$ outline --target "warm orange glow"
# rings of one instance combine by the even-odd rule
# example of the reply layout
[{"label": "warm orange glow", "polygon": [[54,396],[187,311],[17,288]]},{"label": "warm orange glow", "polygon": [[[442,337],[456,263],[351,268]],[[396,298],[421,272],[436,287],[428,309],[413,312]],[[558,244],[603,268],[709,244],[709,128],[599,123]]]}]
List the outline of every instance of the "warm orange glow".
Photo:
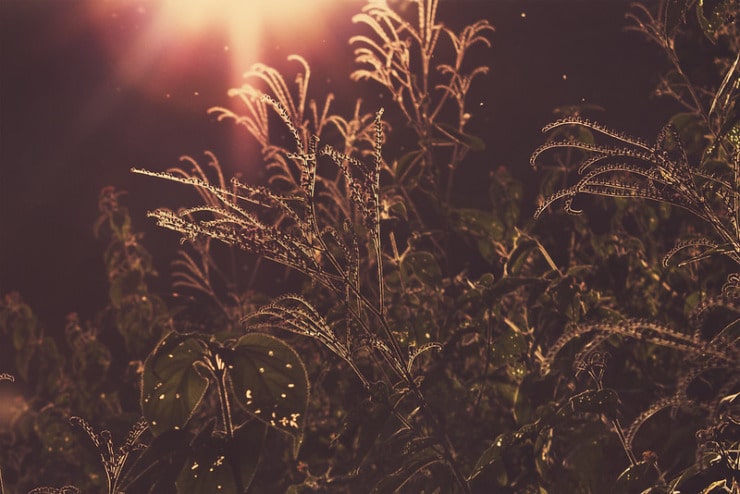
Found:
[{"label": "warm orange glow", "polygon": [[28,404],[20,394],[19,392],[9,389],[10,387],[3,386],[0,390],[0,430],[12,425],[25,413],[29,410]]},{"label": "warm orange glow", "polygon": [[[343,0],[222,0],[90,0],[89,5],[97,24],[103,28],[118,62],[120,79],[130,84],[153,86],[190,70],[225,59],[230,67],[225,67],[231,74],[228,85],[241,85],[241,75],[255,62],[272,62],[261,58],[265,35],[269,34],[284,39],[326,29],[326,18],[330,5]],[[194,48],[205,41],[218,40],[217,49],[204,58],[202,52],[195,56]],[[116,21],[129,27],[134,26],[136,30],[134,39],[121,39],[114,29]]]},{"label": "warm orange glow", "polygon": [[[232,78],[258,59],[260,46],[260,35],[265,21],[266,9],[264,5],[269,2],[242,0],[163,0],[156,11],[154,24],[150,28],[166,39],[195,39],[208,35],[219,35],[224,38],[224,50],[229,52],[232,66]],[[282,3],[291,3],[305,6],[306,2],[282,0]]]},{"label": "warm orange glow", "polygon": [[282,19],[289,23],[292,19],[301,18],[306,19],[306,15],[310,13],[313,2],[309,0],[163,0],[159,9],[160,21],[165,25],[169,25],[172,29],[188,31],[192,33],[202,33],[209,30],[226,31],[232,36],[238,33],[256,33],[264,22]]}]

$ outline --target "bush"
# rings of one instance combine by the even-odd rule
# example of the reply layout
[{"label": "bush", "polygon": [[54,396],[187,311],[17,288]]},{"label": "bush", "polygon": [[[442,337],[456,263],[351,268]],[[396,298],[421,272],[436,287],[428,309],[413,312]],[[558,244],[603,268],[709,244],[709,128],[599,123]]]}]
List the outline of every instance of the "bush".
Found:
[{"label": "bush", "polygon": [[[374,81],[390,94],[393,106],[367,113],[359,100],[351,118],[335,114],[330,94],[320,102],[310,97],[310,65],[299,56],[295,88],[270,66],[254,65],[244,86],[230,91],[245,113],[218,106],[209,112],[243,126],[259,144],[269,175],[264,186],[225,179],[215,156],[208,154],[206,167],[188,157],[178,169],[133,172],[191,186],[201,201],[184,209],[151,211],[158,224],[181,234],[186,245],[172,267],[180,302],[169,307],[147,287],[155,272],[116,190],[101,193],[99,229],[112,237],[105,256],[110,282],[110,305],[90,324],[71,314],[64,342],[45,337],[30,309],[15,295],[6,296],[0,308],[0,331],[15,351],[14,376],[35,395],[21,404],[4,441],[3,466],[21,490],[35,482],[67,486],[34,492],[72,492],[93,489],[115,492],[612,492],[739,492],[737,346],[740,246],[738,52],[740,45],[732,0],[711,3],[665,0],[655,13],[636,5],[629,16],[630,26],[660,45],[672,65],[657,91],[676,99],[687,111],[674,116],[653,144],[587,119],[588,107],[559,108],[560,119],[544,128],[549,138],[532,156],[532,165],[542,165],[540,222],[520,216],[525,187],[502,168],[491,175],[487,205],[473,209],[455,186],[456,172],[475,160],[485,140],[468,132],[470,88],[489,68],[473,64],[475,52],[489,49],[491,26],[482,20],[455,32],[436,21],[437,0],[422,0],[408,19],[381,2],[370,2],[354,19],[361,33],[351,38],[357,65],[351,79]],[[255,292],[236,268],[241,251],[289,269],[295,292],[272,296]],[[682,58],[711,55],[714,72],[700,86]],[[86,417],[69,419],[96,445],[103,469],[96,465],[82,434],[74,435],[65,423],[73,411]],[[583,200],[589,217],[547,211],[561,201],[571,214]],[[127,424],[135,424],[117,450],[111,437],[123,437]],[[404,128],[413,137],[394,143]],[[107,427],[98,434],[89,423]]]}]

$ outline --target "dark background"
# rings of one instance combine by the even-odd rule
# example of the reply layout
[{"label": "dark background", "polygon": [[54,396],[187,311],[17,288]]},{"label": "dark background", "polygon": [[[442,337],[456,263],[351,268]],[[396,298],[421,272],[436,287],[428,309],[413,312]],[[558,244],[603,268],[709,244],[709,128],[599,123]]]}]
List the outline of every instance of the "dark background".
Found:
[{"label": "dark background", "polygon": [[[216,152],[228,174],[239,172],[259,180],[259,156],[252,151],[249,134],[205,115],[209,106],[224,105],[236,108],[225,93],[234,83],[223,38],[216,35],[188,41],[189,56],[183,61],[172,54],[184,40],[164,39],[152,45],[148,64],[134,81],[120,71],[127,51],[146,28],[147,14],[124,8],[106,20],[90,16],[87,2],[66,0],[0,0],[0,294],[18,290],[50,329],[62,327],[65,314],[79,311],[84,320],[106,301],[106,283],[101,256],[106,242],[94,238],[92,231],[99,189],[110,184],[123,189],[137,228],[145,231],[145,245],[152,251],[162,272],[177,246],[176,234],[155,228],[144,212],[161,205],[174,207],[182,203],[178,190],[128,172],[133,165],[159,171],[175,164],[183,153],[199,157],[205,149]],[[675,108],[650,95],[665,64],[657,49],[637,33],[624,31],[629,3],[615,0],[448,0],[441,3],[438,19],[454,28],[484,17],[494,25],[493,48],[486,54],[491,73],[477,82],[481,103],[471,123],[488,144],[485,153],[474,158],[476,165],[491,170],[503,165],[534,188],[538,177],[528,167],[528,156],[543,139],[540,130],[557,106],[586,103],[603,106],[599,121],[651,140]],[[265,26],[261,62],[291,69],[286,80],[291,81],[296,67],[284,64],[288,53],[305,55],[313,69],[314,94],[322,100],[325,89],[337,93],[340,107],[353,107],[355,98],[377,98],[377,88],[348,81],[353,53],[345,40],[354,32],[350,17],[361,9],[362,1],[336,0],[331,8],[317,7],[316,18],[292,24],[289,30]]]}]

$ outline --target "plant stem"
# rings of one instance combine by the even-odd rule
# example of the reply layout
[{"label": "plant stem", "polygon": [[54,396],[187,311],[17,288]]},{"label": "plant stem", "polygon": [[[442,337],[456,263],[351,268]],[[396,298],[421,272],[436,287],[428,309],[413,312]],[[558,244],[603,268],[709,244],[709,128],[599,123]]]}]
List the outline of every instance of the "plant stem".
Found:
[{"label": "plant stem", "polygon": [[212,373],[215,379],[217,385],[221,416],[225,433],[228,438],[233,438],[234,433],[229,401],[226,388],[226,371],[223,367],[222,363],[217,355],[218,360],[212,363]]},{"label": "plant stem", "polygon": [[438,419],[411,376],[407,375],[409,386],[419,402],[422,412],[432,426],[444,451],[445,459],[454,476],[457,483],[465,494],[470,494],[470,487],[465,477],[459,469],[457,462],[457,456],[453,445],[444,427]]}]

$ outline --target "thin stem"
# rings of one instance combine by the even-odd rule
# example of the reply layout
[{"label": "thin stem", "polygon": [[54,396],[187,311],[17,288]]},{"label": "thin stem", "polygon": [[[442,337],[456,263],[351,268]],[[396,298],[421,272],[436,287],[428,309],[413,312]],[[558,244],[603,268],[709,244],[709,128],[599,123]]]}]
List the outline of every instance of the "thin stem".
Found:
[{"label": "thin stem", "polygon": [[221,370],[217,380],[220,405],[225,431],[228,438],[233,438],[234,433],[229,401],[226,389],[226,374],[225,370]]},{"label": "thin stem", "polygon": [[486,357],[482,376],[483,382],[479,391],[474,408],[474,416],[476,419],[479,417],[480,405],[488,383],[487,376],[489,369],[493,352],[489,351],[492,345],[492,329],[490,312],[486,309],[485,318],[486,325],[485,332],[486,337],[484,349]]},{"label": "thin stem", "polygon": [[213,377],[217,387],[221,416],[225,433],[228,438],[233,438],[234,433],[229,401],[226,386],[226,367],[225,363],[219,355],[215,354],[206,360],[201,362]]},{"label": "thin stem", "polygon": [[630,466],[634,466],[637,462],[637,460],[632,451],[627,443],[625,434],[618,419],[613,419],[611,422],[630,463]]},{"label": "thin stem", "polygon": [[[638,462],[626,439],[626,436],[618,419],[615,418],[610,421],[618,437],[628,459],[630,463],[630,466],[634,466]],[[591,369],[589,373],[596,385],[598,391],[604,390],[600,377],[595,374]]]}]

